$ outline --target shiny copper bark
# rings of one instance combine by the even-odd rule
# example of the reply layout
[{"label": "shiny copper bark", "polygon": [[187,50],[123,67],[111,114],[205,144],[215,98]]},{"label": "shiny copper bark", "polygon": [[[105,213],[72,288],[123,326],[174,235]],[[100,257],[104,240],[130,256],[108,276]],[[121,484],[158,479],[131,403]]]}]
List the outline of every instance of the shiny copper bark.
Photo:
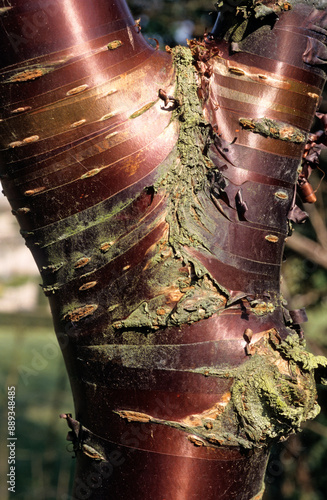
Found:
[{"label": "shiny copper bark", "polygon": [[[15,1],[0,10],[2,25],[0,44],[5,48],[1,76],[2,122],[2,183],[42,277],[44,293],[49,297],[55,326],[70,377],[75,403],[75,417],[65,413],[77,458],[74,498],[196,499],[221,500],[260,498],[269,444],[293,431],[296,425],[288,421],[273,435],[255,424],[250,412],[251,396],[242,388],[240,408],[235,386],[254,374],[244,368],[260,355],[276,361],[283,383],[291,364],[284,352],[283,339],[297,332],[280,295],[280,269],[284,242],[289,230],[289,214],[294,208],[294,191],[298,167],[324,81],[324,73],[315,60],[326,35],[324,13],[299,5],[289,12],[281,12],[268,33],[252,35],[240,44],[214,34],[172,54],[159,52],[145,42],[124,1],[55,0],[46,2]],[[314,397],[310,391],[311,377],[302,366],[290,378],[308,408],[306,418],[314,413]],[[271,402],[271,427],[278,428],[279,413]],[[192,153],[203,155],[198,165]],[[185,158],[185,143],[192,156]]]}]

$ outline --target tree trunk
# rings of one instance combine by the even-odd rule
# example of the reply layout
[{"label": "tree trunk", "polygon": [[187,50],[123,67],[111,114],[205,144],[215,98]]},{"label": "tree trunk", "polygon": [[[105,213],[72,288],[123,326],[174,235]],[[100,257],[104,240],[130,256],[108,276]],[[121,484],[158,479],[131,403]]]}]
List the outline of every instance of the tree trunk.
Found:
[{"label": "tree trunk", "polygon": [[307,185],[308,161],[299,175],[299,165],[323,86],[327,15],[307,4],[223,4],[213,32],[200,41],[162,53],[147,44],[123,0],[48,0],[44,2],[13,0],[1,8],[3,60],[0,91],[2,102],[2,184],[42,276],[44,293],[49,297],[55,328],[69,372],[75,404],[75,417],[65,414],[78,461],[73,498],[156,500],[246,500],[262,498],[265,467],[270,445],[298,430],[303,421],[318,414],[313,371],[327,362],[306,352],[299,324],[305,316],[301,311],[287,312],[280,291],[280,270],[284,241],[290,230],[291,220],[303,218],[293,199],[296,181]]}]

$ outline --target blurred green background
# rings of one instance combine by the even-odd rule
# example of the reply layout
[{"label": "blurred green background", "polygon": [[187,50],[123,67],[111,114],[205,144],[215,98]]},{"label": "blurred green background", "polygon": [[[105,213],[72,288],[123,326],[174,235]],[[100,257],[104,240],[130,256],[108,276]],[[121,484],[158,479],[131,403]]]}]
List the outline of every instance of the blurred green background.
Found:
[{"label": "blurred green background", "polygon": [[[54,335],[48,306],[39,286],[40,279],[5,199],[0,197],[0,223],[1,231],[0,260],[2,264],[0,271],[0,376],[1,380],[0,477],[0,500],[8,500],[7,486],[2,479],[6,476],[8,449],[4,446],[7,436],[7,386],[16,385],[16,491],[14,498],[18,500],[68,500],[67,493],[72,482],[74,462],[66,437],[68,429],[65,421],[59,419],[59,413],[74,412],[66,370]],[[304,209],[310,213],[310,221],[295,228],[304,246],[302,252],[286,246],[283,273],[283,293],[291,310],[305,307],[310,321],[304,325],[305,334],[309,348],[314,353],[327,355],[327,231],[326,227],[327,207],[327,181],[320,182],[322,172],[316,171],[310,180],[317,193],[317,203],[313,206],[305,205]],[[303,432],[276,446],[272,451],[267,470],[265,500],[327,500],[327,389],[319,385],[319,403],[323,409],[316,420],[305,425]],[[148,38],[156,38],[162,47],[185,42],[186,38],[201,37],[206,29],[211,29],[215,19],[213,1],[204,2],[200,0],[129,0],[129,4],[135,19],[141,18],[142,33]],[[322,154],[321,169],[326,171],[327,155]],[[323,112],[327,112],[327,105],[325,100],[322,105]],[[316,244],[311,252],[309,245],[308,241]]]},{"label": "blurred green background", "polygon": [[[73,405],[68,382],[60,351],[48,318],[27,315],[23,313],[13,316],[1,314],[0,345],[1,379],[1,412],[0,447],[1,489],[0,496],[1,500],[12,498],[23,500],[60,500],[69,491],[74,465],[71,453],[65,451],[68,443],[65,439],[68,428],[65,421],[59,418],[59,414],[68,411],[73,412]],[[3,480],[7,473],[8,448],[6,448],[7,438],[7,387],[16,386],[16,494],[8,494],[7,485]]]}]

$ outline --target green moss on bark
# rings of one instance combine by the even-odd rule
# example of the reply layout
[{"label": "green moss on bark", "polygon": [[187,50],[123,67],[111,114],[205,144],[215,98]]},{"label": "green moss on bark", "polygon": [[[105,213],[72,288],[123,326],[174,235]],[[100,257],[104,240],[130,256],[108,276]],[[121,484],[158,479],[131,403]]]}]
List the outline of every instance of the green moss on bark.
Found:
[{"label": "green moss on bark", "polygon": [[315,369],[327,370],[327,359],[321,356],[315,356],[305,350],[305,342],[296,335],[291,335],[282,342],[276,330],[272,330],[262,333],[261,337],[251,348],[251,355],[247,361],[237,368],[224,367],[216,368],[202,367],[193,371],[207,377],[227,378],[233,381],[230,394],[226,394],[224,400],[200,414],[187,416],[181,421],[162,420],[148,414],[146,421],[143,415],[123,410],[117,412],[122,418],[126,418],[130,421],[149,422],[170,426],[181,430],[189,434],[190,441],[197,446],[235,446],[248,449],[265,447],[273,441],[283,441],[291,434],[301,430],[301,424],[308,419],[313,419],[321,410],[316,400]]}]

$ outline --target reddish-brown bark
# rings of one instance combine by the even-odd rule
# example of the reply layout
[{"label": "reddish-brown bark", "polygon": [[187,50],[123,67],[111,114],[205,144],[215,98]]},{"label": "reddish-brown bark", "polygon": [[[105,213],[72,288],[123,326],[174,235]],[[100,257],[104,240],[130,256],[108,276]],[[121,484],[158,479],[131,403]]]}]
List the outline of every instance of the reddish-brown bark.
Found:
[{"label": "reddish-brown bark", "polygon": [[[299,427],[270,398],[269,389],[257,388],[264,411],[269,415],[277,435],[257,425],[246,383],[239,394],[235,388],[249,372],[236,370],[248,365],[251,354],[273,359],[283,383],[290,378],[293,392],[305,409],[303,418],[312,416],[315,406],[311,370],[301,360],[292,372],[293,355],[284,353],[284,338],[297,335],[300,313],[289,317],[280,294],[280,270],[284,241],[289,231],[288,217],[294,217],[293,195],[297,171],[325,78],[321,66],[326,35],[326,15],[303,4],[281,13],[264,32],[254,25],[240,42],[219,38],[219,32],[189,47],[194,65],[187,64],[185,51],[176,51],[174,56],[155,50],[146,43],[123,1],[56,0],[45,2],[14,0],[9,8],[0,8],[2,25],[0,43],[5,49],[1,74],[3,186],[25,237],[39,267],[71,381],[76,417],[65,415],[78,459],[73,498],[193,499],[222,500],[260,498],[269,444]],[[196,82],[181,83],[195,68],[203,115],[187,93]],[[285,405],[295,403],[285,392]],[[237,413],[237,396],[244,408]],[[201,150],[202,164],[194,157]]]}]

